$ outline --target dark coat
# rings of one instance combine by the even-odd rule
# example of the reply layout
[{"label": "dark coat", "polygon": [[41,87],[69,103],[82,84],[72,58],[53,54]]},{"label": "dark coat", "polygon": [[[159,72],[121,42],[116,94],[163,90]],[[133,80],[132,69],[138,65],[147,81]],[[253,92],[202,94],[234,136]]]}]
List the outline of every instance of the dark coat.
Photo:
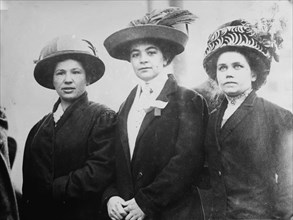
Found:
[{"label": "dark coat", "polygon": [[5,158],[0,149],[0,220],[17,220],[19,219],[18,214],[18,209],[16,201],[16,199],[13,186],[10,177],[9,166],[8,168],[7,159],[9,158]]},{"label": "dark coat", "polygon": [[[86,92],[68,108],[55,126],[52,112],[46,116],[32,128],[28,136],[25,148],[23,166],[23,195],[25,203],[25,208],[24,213],[27,219],[59,219],[66,220],[81,219],[85,220],[94,219],[99,219],[99,212],[101,196],[106,186],[110,184],[113,172],[113,146],[114,126],[116,122],[115,112],[102,105],[93,103],[88,101]],[[55,111],[60,101],[60,99],[55,105],[53,112]]]},{"label": "dark coat", "polygon": [[170,76],[157,99],[168,103],[166,107],[161,111],[161,115],[155,115],[154,110],[147,113],[143,121],[137,137],[132,160],[130,160],[130,156],[127,132],[127,117],[135,97],[136,89],[134,88],[121,108],[119,112],[116,136],[116,182],[114,186],[108,188],[105,194],[105,199],[117,195],[126,200],[134,198],[147,217],[146,219],[166,220],[179,219],[203,219],[203,213],[200,198],[195,184],[199,173],[203,167],[204,157],[203,147],[205,127],[207,120],[207,108],[204,99],[199,95],[193,91],[178,86],[173,76]]},{"label": "dark coat", "polygon": [[208,156],[208,162],[211,179],[211,183],[213,190],[213,203],[211,219],[289,219],[293,212],[292,163],[293,158],[292,151],[292,113],[259,97],[253,91],[221,128],[221,120],[227,105],[226,99],[218,109],[212,113],[209,119],[208,130],[205,143]]}]

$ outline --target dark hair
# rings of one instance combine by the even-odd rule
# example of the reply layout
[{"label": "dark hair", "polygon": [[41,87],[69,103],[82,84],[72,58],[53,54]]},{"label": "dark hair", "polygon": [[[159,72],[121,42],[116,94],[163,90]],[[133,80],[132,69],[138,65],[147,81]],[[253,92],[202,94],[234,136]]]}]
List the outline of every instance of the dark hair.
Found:
[{"label": "dark hair", "polygon": [[245,47],[236,47],[230,46],[232,47],[226,47],[222,49],[221,49],[212,56],[208,62],[209,63],[208,68],[207,70],[209,75],[212,79],[216,81],[216,75],[217,69],[216,71],[217,62],[219,57],[222,53],[230,51],[233,52],[237,52],[243,55],[246,59],[252,71],[256,74],[257,78],[256,79],[252,84],[252,89],[257,90],[266,82],[266,79],[270,71],[270,66],[271,62],[259,52],[251,48],[252,49]]},{"label": "dark hair", "polygon": [[[167,61],[167,65],[169,65],[173,60],[176,55],[175,51],[176,51],[174,47],[172,47],[172,44],[170,44],[166,41],[161,40],[152,38],[148,38],[146,39],[134,41],[131,45],[133,45],[137,43],[142,42],[153,44],[158,47],[161,51],[165,60]],[[129,49],[129,58],[130,56],[130,47]]]}]

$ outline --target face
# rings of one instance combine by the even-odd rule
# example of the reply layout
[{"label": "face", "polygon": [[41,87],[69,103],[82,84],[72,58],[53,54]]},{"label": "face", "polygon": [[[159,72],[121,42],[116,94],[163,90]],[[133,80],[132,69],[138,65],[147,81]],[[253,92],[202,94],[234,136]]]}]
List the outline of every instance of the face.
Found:
[{"label": "face", "polygon": [[86,85],[87,83],[85,69],[84,71],[83,67],[80,62],[74,60],[68,59],[69,60],[62,61],[58,63],[57,64],[54,72],[53,79],[53,84],[56,90],[62,101],[69,103],[71,103],[84,93],[86,90]]},{"label": "face", "polygon": [[256,80],[256,76],[251,70],[250,66],[245,57],[241,54],[237,52],[228,51],[221,54],[218,59],[217,64],[217,79],[219,86],[224,93],[229,96],[235,96],[239,95],[248,90],[252,88],[252,82]]},{"label": "face", "polygon": [[151,80],[158,76],[163,70],[164,67],[167,63],[163,56],[162,52],[158,47],[153,44],[149,43],[143,43],[142,42],[132,45],[130,53],[130,61],[133,67],[134,71],[137,76],[137,77],[146,82]]}]

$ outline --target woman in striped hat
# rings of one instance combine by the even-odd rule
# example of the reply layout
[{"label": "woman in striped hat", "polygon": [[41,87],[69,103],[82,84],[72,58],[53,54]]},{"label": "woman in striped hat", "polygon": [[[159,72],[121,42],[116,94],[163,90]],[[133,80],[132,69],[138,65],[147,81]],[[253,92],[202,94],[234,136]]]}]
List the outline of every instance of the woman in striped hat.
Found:
[{"label": "woman in striped hat", "polygon": [[266,25],[273,25],[272,20],[264,20],[254,26],[243,20],[239,19],[225,24],[218,28],[209,38],[203,63],[209,77],[215,80],[226,97],[221,105],[211,113],[205,142],[212,187],[213,191],[213,201],[210,219],[291,219],[293,212],[292,205],[293,199],[292,176],[292,113],[264,99],[257,96],[256,92],[265,82],[270,70],[272,59],[279,60],[276,51],[282,40],[280,32],[270,33],[270,28],[265,29]]}]

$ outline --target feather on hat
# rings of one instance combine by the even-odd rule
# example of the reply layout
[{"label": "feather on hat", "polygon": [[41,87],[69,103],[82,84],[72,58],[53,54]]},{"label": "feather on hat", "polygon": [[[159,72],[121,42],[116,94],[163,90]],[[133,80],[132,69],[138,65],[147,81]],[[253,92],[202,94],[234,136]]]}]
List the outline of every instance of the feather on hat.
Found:
[{"label": "feather on hat", "polygon": [[183,10],[179,8],[175,7],[171,7],[166,9],[160,10],[155,10],[147,14],[142,18],[131,21],[128,27],[116,32],[111,35],[104,41],[104,45],[110,55],[114,58],[125,60],[129,61],[130,57],[130,47],[133,42],[140,40],[147,39],[151,39],[157,41],[165,42],[172,51],[171,52],[175,55],[179,54],[183,51],[188,39],[188,24],[192,23],[197,17],[193,14],[187,10]]},{"label": "feather on hat", "polygon": [[[278,50],[281,46],[283,40],[281,36],[281,33],[286,25],[285,21],[283,20],[268,19],[262,18],[254,24],[252,24],[242,19],[235,20],[227,23],[221,26],[214,32],[210,35],[207,43],[207,47],[205,51],[205,57],[203,61],[203,65],[208,75],[213,76],[212,68],[215,64],[212,58],[221,51],[230,47],[237,47],[244,48],[250,50],[255,51],[258,55],[267,65],[266,69],[270,70],[270,64],[273,57],[277,62],[279,61]],[[272,28],[277,26],[278,23],[280,28]]]}]

